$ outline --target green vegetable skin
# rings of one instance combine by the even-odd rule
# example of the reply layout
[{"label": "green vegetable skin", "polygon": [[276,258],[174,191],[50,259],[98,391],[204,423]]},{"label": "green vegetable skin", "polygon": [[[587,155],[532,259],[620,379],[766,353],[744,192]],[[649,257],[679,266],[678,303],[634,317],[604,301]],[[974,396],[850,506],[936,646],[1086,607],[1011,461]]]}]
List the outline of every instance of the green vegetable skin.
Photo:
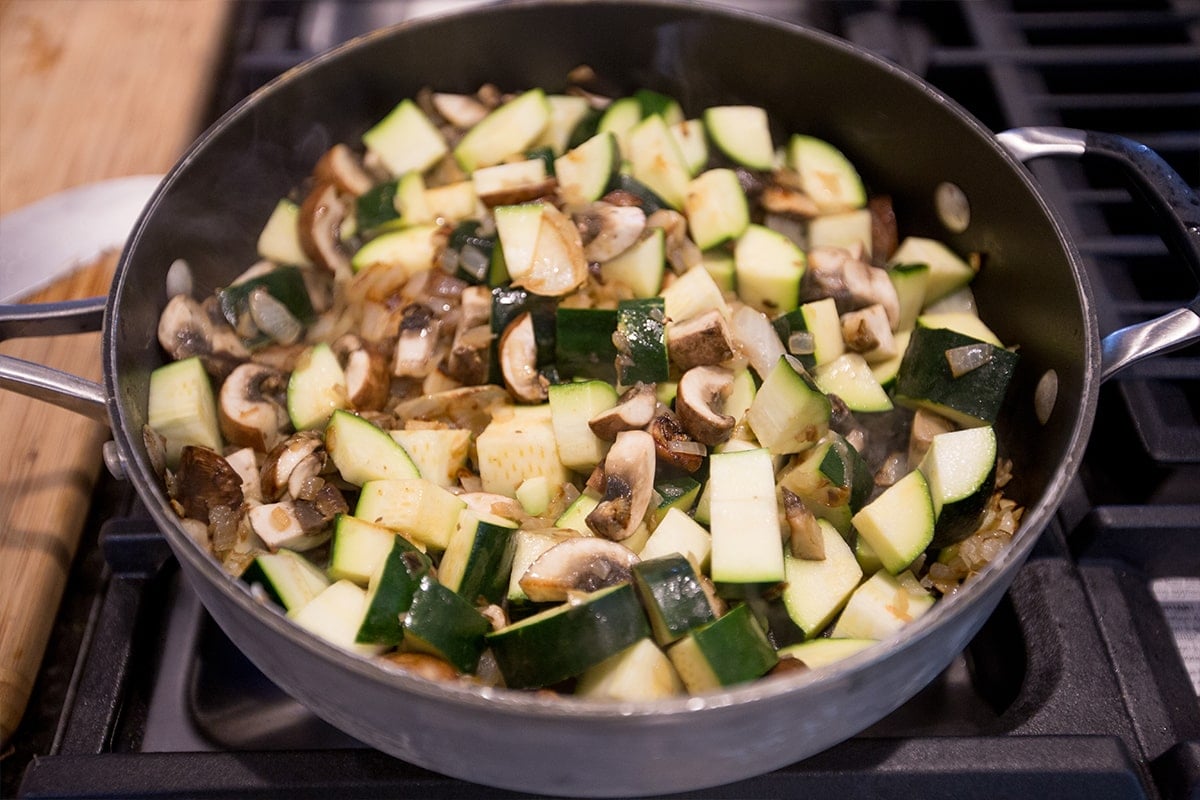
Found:
[{"label": "green vegetable skin", "polygon": [[[916,557],[966,533],[995,487],[995,453],[973,460],[971,482],[958,475],[963,437],[944,440],[918,471],[910,471],[888,492],[875,489],[871,465],[831,427],[834,391],[860,413],[885,414],[890,402],[940,411],[962,427],[993,423],[1018,359],[978,319],[962,313],[928,314],[928,304],[974,277],[969,266],[938,242],[909,237],[891,275],[902,308],[896,333],[903,355],[867,368],[858,354],[845,355],[835,299],[801,297],[808,254],[784,234],[766,227],[730,165],[770,171],[781,157],[817,204],[826,229],[869,221],[865,190],[852,162],[832,144],[798,133],[774,142],[764,110],[748,106],[714,107],[690,117],[672,96],[644,88],[595,113],[579,99],[525,90],[490,112],[452,148],[417,104],[407,99],[363,136],[379,181],[352,201],[340,242],[359,274],[394,259],[399,281],[438,264],[466,283],[491,287],[490,319],[475,322],[493,334],[490,381],[500,384],[496,342],[513,321],[528,313],[534,327],[534,369],[558,387],[543,404],[501,413],[452,458],[440,458],[430,429],[392,431],[348,398],[353,377],[342,353],[310,336],[303,368],[292,374],[289,402],[294,424],[325,435],[326,480],[350,493],[354,514],[341,514],[328,564],[304,553],[264,553],[246,573],[313,633],[364,655],[392,648],[430,654],[469,674],[488,648],[509,688],[593,687],[614,674],[604,696],[655,697],[683,690],[695,693],[756,679],[777,664],[776,644],[807,639],[786,652],[823,664],[905,624],[887,604],[901,586],[921,609],[934,602],[908,571]],[[535,602],[521,589],[520,574],[560,543],[592,534],[585,517],[607,499],[593,490],[563,496],[564,480],[579,489],[610,447],[586,423],[617,399],[610,387],[566,382],[602,381],[620,390],[639,381],[654,384],[660,412],[674,404],[682,371],[667,346],[671,326],[715,309],[732,329],[731,295],[764,312],[788,354],[771,369],[745,367],[753,344],[733,340],[735,385],[728,396],[713,397],[713,411],[737,414],[734,437],[692,474],[666,465],[660,449],[644,525],[626,542],[644,555],[627,579],[566,602]],[[568,215],[611,192],[649,215],[681,214],[699,255],[689,276],[678,263],[677,230],[638,229],[622,250],[588,267],[599,308],[536,293],[525,282],[549,216],[524,201],[443,221],[426,218],[451,157],[463,172],[455,185],[473,192],[475,170],[536,158],[559,183],[558,203]],[[217,417],[219,381],[209,390],[204,363],[164,366],[151,381],[151,423],[159,421],[171,457],[184,443],[225,451]],[[305,280],[313,266],[278,246],[292,261],[218,292],[221,312],[233,324],[248,313],[251,293],[263,288],[307,327],[317,322]],[[774,529],[780,486],[815,515],[825,559],[803,560]],[[520,496],[526,511],[545,517],[531,526],[497,500],[461,497],[457,471],[465,462],[478,471],[484,491]],[[967,346],[988,348],[988,359],[965,374],[953,375],[945,350]],[[836,383],[839,359],[858,367],[853,382]],[[294,203],[274,219],[274,233],[297,215]],[[506,625],[481,612],[491,603],[507,612]],[[453,305],[453,299],[404,297],[403,301]],[[822,637],[830,631],[854,638],[843,646]],[[869,398],[849,396],[859,386],[878,391]]]}]

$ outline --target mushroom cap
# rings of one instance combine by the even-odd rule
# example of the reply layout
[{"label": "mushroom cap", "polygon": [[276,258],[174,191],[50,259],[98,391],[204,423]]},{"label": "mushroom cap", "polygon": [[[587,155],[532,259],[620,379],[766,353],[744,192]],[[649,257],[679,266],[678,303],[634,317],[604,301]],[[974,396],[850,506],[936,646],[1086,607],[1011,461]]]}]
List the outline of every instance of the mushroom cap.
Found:
[{"label": "mushroom cap", "polygon": [[733,357],[733,349],[728,326],[720,310],[711,309],[684,320],[672,323],[667,327],[668,350],[671,359],[684,371],[693,367],[719,364]]},{"label": "mushroom cap", "polygon": [[177,361],[196,355],[211,353],[214,333],[211,320],[200,304],[188,295],[179,294],[171,297],[160,316],[157,332],[157,337],[161,346]]},{"label": "mushroom cap", "polygon": [[211,449],[190,445],[182,448],[180,460],[173,484],[172,496],[182,511],[183,516],[209,523],[211,509],[221,506],[231,509],[238,509],[243,502],[242,479],[224,457]]},{"label": "mushroom cap", "polygon": [[529,566],[519,581],[520,587],[533,602],[553,602],[566,600],[569,594],[575,592],[590,592],[631,580],[633,566],[640,560],[633,551],[617,542],[597,537],[583,536],[569,538],[547,549]]},{"label": "mushroom cap", "polygon": [[294,470],[307,458],[319,450],[323,452],[324,445],[320,434],[314,431],[300,431],[281,442],[268,453],[261,469],[261,486],[264,499],[271,501],[279,499],[287,493],[290,478]]},{"label": "mushroom cap", "polygon": [[359,161],[352,150],[344,143],[337,143],[320,158],[314,168],[313,174],[320,181],[332,183],[343,193],[357,197],[370,190],[374,182]]},{"label": "mushroom cap", "polygon": [[713,366],[700,366],[688,370],[679,381],[676,398],[676,412],[685,431],[698,441],[708,445],[719,444],[729,437],[736,422],[732,416],[719,412],[716,407],[723,402],[730,392],[734,376],[730,370]]},{"label": "mushroom cap", "polygon": [[289,426],[287,410],[272,394],[270,384],[275,381],[278,388],[286,385],[282,374],[266,366],[254,363],[243,363],[234,369],[222,384],[218,398],[218,415],[221,431],[227,441],[263,452],[273,449]]},{"label": "mushroom cap", "polygon": [[586,518],[587,527],[600,536],[617,542],[632,536],[642,522],[648,509],[653,491],[653,481],[656,465],[655,441],[647,432],[639,430],[621,432],[617,436],[604,461],[605,497]]},{"label": "mushroom cap", "polygon": [[621,431],[644,429],[653,419],[657,406],[657,400],[654,383],[647,384],[640,381],[623,393],[616,405],[592,417],[588,422],[589,427],[596,436],[607,441],[613,441]]},{"label": "mushroom cap", "polygon": [[528,403],[540,403],[548,398],[548,382],[537,370],[537,344],[532,315],[525,311],[508,325],[500,338],[499,353],[502,374],[505,385],[518,401]]}]

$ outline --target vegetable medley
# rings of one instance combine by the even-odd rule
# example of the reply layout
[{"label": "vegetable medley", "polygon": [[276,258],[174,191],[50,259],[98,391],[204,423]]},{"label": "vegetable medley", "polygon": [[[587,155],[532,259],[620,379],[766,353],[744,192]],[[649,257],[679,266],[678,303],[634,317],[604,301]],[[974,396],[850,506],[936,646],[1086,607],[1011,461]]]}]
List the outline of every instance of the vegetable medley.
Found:
[{"label": "vegetable medley", "polygon": [[797,131],[782,137],[764,109],[744,105],[711,107],[688,119],[675,99],[647,89],[622,97],[579,67],[561,95],[535,88],[509,96],[489,84],[472,96],[422,90],[364,133],[360,147],[334,145],[291,197],[280,200],[258,239],[259,263],[210,297],[193,298],[187,263],[172,264],[158,337],[173,361],[152,373],[146,442],[187,531],[266,602],[278,604],[296,624],[347,650],[432,677],[616,699],[649,699],[742,683],[786,668],[816,668],[869,646],[920,616],[1001,550],[1022,513],[1001,491],[1010,474],[992,429],[1018,359],[979,318],[968,286],[983,260],[928,238],[900,235],[888,196],[869,194],[854,166],[834,144]]}]

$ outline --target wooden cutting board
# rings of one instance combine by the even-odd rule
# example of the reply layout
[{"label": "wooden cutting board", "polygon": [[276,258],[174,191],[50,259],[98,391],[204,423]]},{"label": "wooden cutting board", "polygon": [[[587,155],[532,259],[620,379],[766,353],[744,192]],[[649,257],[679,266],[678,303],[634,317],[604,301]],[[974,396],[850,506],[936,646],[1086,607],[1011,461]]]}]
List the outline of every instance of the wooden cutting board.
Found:
[{"label": "wooden cutting board", "polygon": [[[107,178],[167,171],[199,131],[229,20],[229,0],[0,0],[0,215],[62,190]],[[0,742],[6,743],[16,729],[36,676],[101,463],[101,445],[108,437],[107,428],[72,413],[0,391]],[[99,380],[99,335],[87,335],[0,342],[0,351]],[[108,293],[116,256],[110,253],[29,299],[43,301],[79,298]]]}]

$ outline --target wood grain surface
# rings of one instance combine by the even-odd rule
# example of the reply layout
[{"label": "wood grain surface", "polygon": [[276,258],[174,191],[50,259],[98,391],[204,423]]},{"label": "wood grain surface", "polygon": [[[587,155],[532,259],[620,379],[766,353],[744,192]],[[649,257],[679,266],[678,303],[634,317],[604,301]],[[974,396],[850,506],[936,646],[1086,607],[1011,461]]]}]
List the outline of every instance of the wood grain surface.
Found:
[{"label": "wood grain surface", "polygon": [[[0,0],[0,215],[65,189],[108,178],[167,171],[198,132],[224,39],[229,13],[228,0]],[[0,391],[0,741],[6,742],[16,729],[36,676],[101,463],[101,445],[108,437],[107,428],[75,414]],[[89,335],[1,342],[0,352],[64,369],[94,380],[100,379],[99,336]],[[117,258],[111,252],[34,296],[32,302],[106,295]]]}]

